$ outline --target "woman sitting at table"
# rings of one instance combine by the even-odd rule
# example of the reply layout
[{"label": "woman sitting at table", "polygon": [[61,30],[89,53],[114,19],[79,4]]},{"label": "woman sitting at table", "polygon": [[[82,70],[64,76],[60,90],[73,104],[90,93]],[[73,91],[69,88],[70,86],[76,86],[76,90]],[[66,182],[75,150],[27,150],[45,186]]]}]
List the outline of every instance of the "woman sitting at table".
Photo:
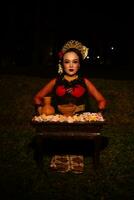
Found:
[{"label": "woman sitting at table", "polygon": [[[83,60],[87,57],[88,53],[88,48],[78,41],[74,40],[69,40],[63,47],[59,54],[60,58],[59,63],[59,67],[58,71],[59,75],[55,78],[51,80],[35,95],[34,99],[34,103],[37,110],[40,111],[40,109],[43,105],[43,97],[48,96],[52,96],[52,102],[55,109],[58,114],[58,105],[65,104],[76,104],[76,112],[74,113],[79,113],[89,111],[90,113],[89,101],[90,97],[94,98],[98,104],[98,110],[103,111],[106,107],[106,100],[104,97],[91,81],[87,78],[81,76],[80,72],[80,68],[82,65]],[[82,155],[55,155],[51,161],[50,167],[55,170],[65,172],[71,171],[75,173],[82,173],[84,168],[83,157]]]}]

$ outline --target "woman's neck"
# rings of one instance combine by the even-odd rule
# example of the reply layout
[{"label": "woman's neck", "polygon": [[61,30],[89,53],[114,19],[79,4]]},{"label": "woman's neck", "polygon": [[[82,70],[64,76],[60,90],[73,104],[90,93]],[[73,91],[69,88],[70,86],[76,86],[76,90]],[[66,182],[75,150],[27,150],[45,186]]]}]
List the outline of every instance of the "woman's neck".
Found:
[{"label": "woman's neck", "polygon": [[65,79],[70,82],[78,78],[78,75],[76,74],[72,76],[70,76],[66,74],[65,76],[64,74],[64,79]]}]

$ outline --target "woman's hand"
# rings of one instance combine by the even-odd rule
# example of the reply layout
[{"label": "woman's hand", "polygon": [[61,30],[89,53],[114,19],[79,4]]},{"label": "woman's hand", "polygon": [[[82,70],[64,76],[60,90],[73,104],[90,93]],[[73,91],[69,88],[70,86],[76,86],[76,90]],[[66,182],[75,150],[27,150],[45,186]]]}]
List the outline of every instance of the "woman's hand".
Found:
[{"label": "woman's hand", "polygon": [[35,115],[41,115],[42,105],[38,104],[35,104]]},{"label": "woman's hand", "polygon": [[99,110],[105,110],[106,106],[106,100],[103,100],[99,102],[98,105]]}]

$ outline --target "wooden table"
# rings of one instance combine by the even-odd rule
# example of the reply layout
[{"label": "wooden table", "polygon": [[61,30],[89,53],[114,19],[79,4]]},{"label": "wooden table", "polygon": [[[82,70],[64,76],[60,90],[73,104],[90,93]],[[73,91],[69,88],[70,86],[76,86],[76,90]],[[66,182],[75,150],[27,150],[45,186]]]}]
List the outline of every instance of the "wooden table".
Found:
[{"label": "wooden table", "polygon": [[[33,121],[32,124],[36,130],[37,133],[36,142],[34,141],[36,143],[35,147],[34,158],[38,164],[38,162],[42,162],[44,153],[59,153],[58,151],[60,148],[60,152],[63,149],[58,147],[64,147],[64,143],[69,147],[68,150],[70,154],[70,140],[72,145],[74,143],[76,144],[76,148],[78,147],[78,152],[79,154],[82,150],[82,154],[84,153],[79,145],[77,146],[77,144],[83,143],[83,145],[85,141],[88,148],[87,141],[93,142],[93,146],[92,157],[93,163],[95,170],[99,165],[100,158],[101,144],[101,130],[102,130],[105,123],[104,121],[81,122],[75,122],[71,123],[65,122],[37,122]],[[55,149],[50,144],[50,141],[53,141],[55,144],[57,141],[57,145]],[[89,145],[89,150],[86,148],[84,149],[86,154],[91,153],[90,151],[90,147]],[[48,144],[45,142],[49,140]],[[50,149],[49,147],[48,149],[49,145],[51,146]],[[56,148],[58,149],[56,152]],[[77,150],[76,149],[72,149],[75,150]]]}]

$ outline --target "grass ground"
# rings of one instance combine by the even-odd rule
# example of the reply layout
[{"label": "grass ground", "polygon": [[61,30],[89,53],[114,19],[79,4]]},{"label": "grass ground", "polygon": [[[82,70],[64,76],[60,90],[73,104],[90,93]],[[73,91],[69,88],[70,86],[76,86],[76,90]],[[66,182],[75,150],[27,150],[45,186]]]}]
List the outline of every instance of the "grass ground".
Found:
[{"label": "grass ground", "polygon": [[28,152],[27,149],[28,144],[36,133],[30,122],[34,112],[32,102],[34,94],[49,80],[41,78],[17,75],[0,75],[0,89],[1,93],[0,98],[0,193],[4,200],[11,199],[15,200],[22,199],[35,199],[39,200],[43,199],[52,200],[70,200],[74,199],[79,200],[126,200],[134,198],[134,192],[133,188],[134,182],[134,100],[134,80],[125,80],[91,79],[95,84],[103,93],[107,99],[108,103],[108,107],[105,116],[107,123],[102,132],[102,135],[109,137],[109,144],[107,148],[102,151],[100,168],[95,173],[92,169],[91,164],[91,159],[87,157],[85,159],[85,170],[83,174],[77,175],[69,173],[65,174],[61,174],[53,172],[49,169],[50,156],[46,156],[44,163],[44,170],[43,172],[38,169],[33,159],[33,155],[32,151]]}]

